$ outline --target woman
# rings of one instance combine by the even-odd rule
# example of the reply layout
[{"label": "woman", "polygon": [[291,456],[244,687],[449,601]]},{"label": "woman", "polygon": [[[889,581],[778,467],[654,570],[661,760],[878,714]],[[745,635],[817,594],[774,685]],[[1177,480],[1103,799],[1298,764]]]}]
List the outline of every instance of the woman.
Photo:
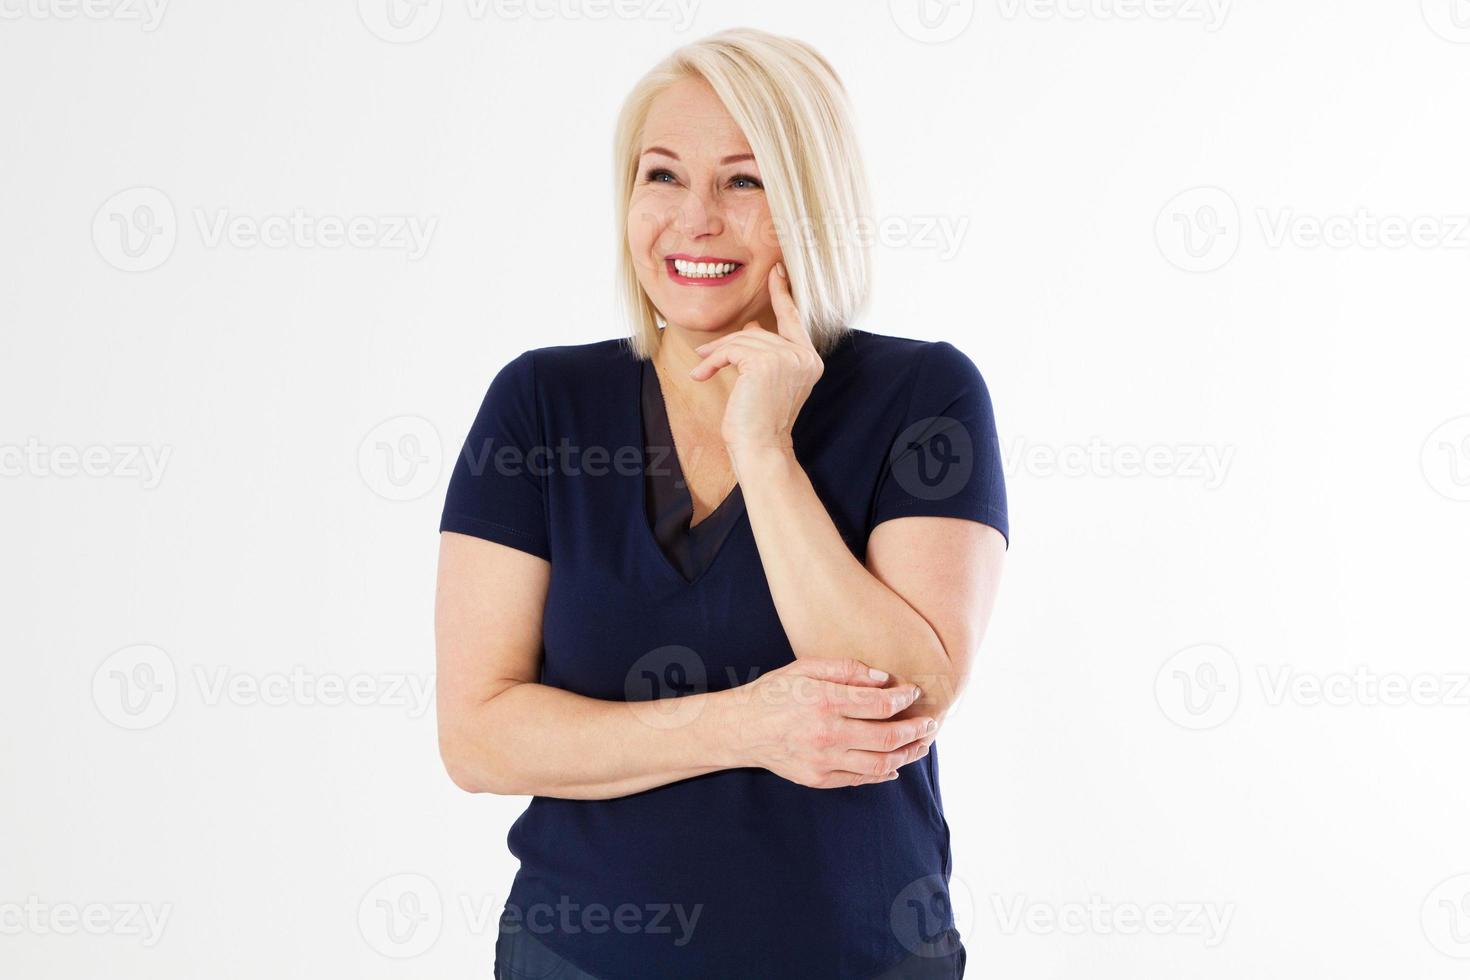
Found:
[{"label": "woman", "polygon": [[948,910],[950,851],[931,743],[984,634],[1009,530],[990,396],[974,364],[952,345],[878,335],[846,326],[867,297],[866,191],[841,82],[810,46],[744,29],[689,44],[645,77],[627,99],[615,137],[621,254],[633,339],[531,349],[502,369],[491,384],[452,476],[443,513],[437,611],[439,736],[446,770],[464,790],[535,797],[508,836],[521,865],[501,920],[496,977],[707,978],[961,977],[965,955]]}]

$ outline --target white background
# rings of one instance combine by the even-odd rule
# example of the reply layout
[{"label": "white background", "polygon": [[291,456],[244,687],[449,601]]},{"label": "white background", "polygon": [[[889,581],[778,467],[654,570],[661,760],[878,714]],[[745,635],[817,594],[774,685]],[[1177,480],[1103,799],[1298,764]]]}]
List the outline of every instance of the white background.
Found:
[{"label": "white background", "polygon": [[[848,82],[886,236],[865,329],[957,343],[986,374],[1007,456],[1014,537],[999,606],[972,682],[939,743],[972,976],[1018,978],[1464,977],[1470,952],[1467,627],[1470,535],[1470,332],[1467,328],[1470,7],[1463,0],[1321,3],[933,1],[923,21],[911,2],[522,4],[427,0],[395,28],[384,1],[141,5],[0,0],[0,565],[4,806],[0,808],[0,972],[7,977],[486,977],[512,862],[504,835],[526,800],[461,794],[441,772],[432,719],[432,583],[445,473],[492,374],[525,348],[614,337],[609,137],[618,104],[636,78],[674,46],[727,26],[752,25],[814,42]],[[357,218],[359,241],[338,244],[331,225]],[[260,244],[294,214],[305,231]]]}]

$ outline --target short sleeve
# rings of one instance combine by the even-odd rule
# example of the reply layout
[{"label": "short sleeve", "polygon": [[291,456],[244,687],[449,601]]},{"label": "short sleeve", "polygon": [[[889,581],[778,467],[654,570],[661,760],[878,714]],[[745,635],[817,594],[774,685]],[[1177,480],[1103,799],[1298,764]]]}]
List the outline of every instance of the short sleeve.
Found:
[{"label": "short sleeve", "polygon": [[532,352],[526,352],[502,368],[491,382],[452,471],[439,528],[496,542],[550,560],[546,512],[546,479],[550,460],[540,430]]},{"label": "short sleeve", "polygon": [[1009,541],[1008,508],[1002,460],[991,400],[986,384],[972,360],[952,344],[942,341],[929,344],[920,356],[904,417],[890,449],[874,502],[872,528],[889,519],[908,516],[941,516],[971,519],[995,528]]}]

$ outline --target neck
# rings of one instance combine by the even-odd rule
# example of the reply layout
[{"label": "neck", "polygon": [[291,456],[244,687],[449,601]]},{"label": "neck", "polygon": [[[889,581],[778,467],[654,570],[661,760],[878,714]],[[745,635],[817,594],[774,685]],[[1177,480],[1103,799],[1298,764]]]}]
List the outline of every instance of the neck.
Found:
[{"label": "neck", "polygon": [[694,351],[695,347],[737,331],[729,330],[713,335],[703,332],[694,332],[670,323],[661,332],[661,341],[653,359],[663,375],[666,384],[673,384],[688,403],[710,409],[717,418],[721,413],[737,378],[735,370],[722,370],[703,382],[694,381],[688,373],[704,359]]}]

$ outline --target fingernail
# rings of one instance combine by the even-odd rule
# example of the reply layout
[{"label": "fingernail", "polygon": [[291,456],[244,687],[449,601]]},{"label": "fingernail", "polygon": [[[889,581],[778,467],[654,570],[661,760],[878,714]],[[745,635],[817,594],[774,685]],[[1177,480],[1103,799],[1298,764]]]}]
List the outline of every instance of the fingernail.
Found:
[{"label": "fingernail", "polygon": [[927,733],[934,732],[938,726],[934,719],[930,719],[926,722],[924,731]]},{"label": "fingernail", "polygon": [[898,778],[898,772],[894,771],[888,775],[887,780],[888,781]]},{"label": "fingernail", "polygon": [[912,701],[917,701],[921,695],[922,691],[919,687],[915,686],[914,691],[912,698]]},{"label": "fingernail", "polygon": [[786,271],[784,267],[784,263],[778,262],[776,265],[776,269],[779,276],[783,278],[787,277]]},{"label": "fingernail", "polygon": [[878,681],[886,681],[889,677],[888,673],[876,668],[869,668],[869,677]]}]

